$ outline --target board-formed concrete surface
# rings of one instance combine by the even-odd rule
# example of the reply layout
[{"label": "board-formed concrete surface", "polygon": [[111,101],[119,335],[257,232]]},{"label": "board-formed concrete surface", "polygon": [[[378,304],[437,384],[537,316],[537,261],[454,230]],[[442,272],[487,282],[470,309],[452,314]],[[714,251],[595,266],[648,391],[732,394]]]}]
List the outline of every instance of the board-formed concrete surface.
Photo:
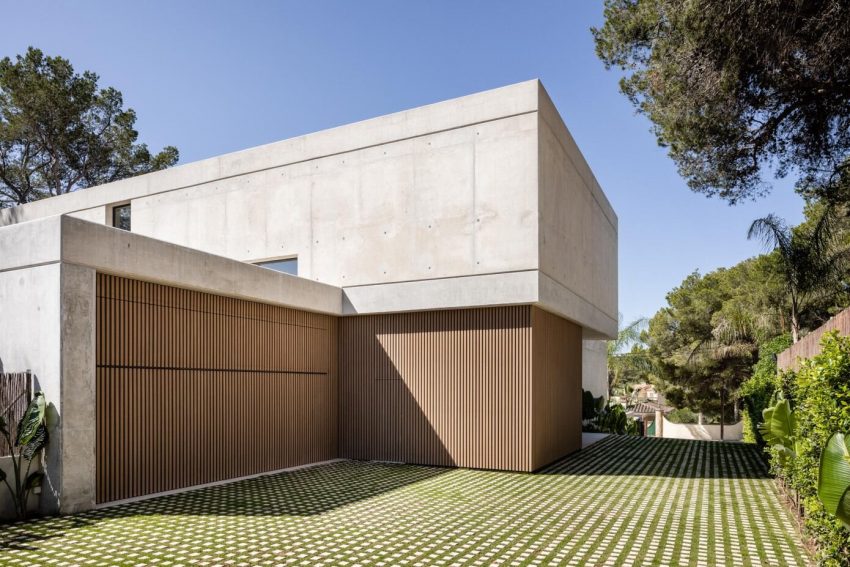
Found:
[{"label": "board-formed concrete surface", "polygon": [[0,565],[342,565],[346,566],[461,565],[804,566],[808,559],[793,524],[752,445],[610,436],[536,474],[513,473],[345,461],[69,516],[20,524],[0,529]]}]

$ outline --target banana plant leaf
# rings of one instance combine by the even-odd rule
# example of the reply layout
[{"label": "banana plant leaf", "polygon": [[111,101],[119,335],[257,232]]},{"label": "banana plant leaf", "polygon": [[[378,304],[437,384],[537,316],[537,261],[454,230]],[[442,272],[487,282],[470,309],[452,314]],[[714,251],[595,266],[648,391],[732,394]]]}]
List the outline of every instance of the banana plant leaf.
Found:
[{"label": "banana plant leaf", "polygon": [[46,407],[44,396],[42,392],[37,392],[30,403],[19,423],[15,444],[19,446],[27,444],[35,435],[43,421]]},{"label": "banana plant leaf", "polygon": [[32,437],[23,447],[21,451],[21,455],[25,460],[30,460],[47,444],[49,436],[46,426],[42,423],[38,427],[35,433]]},{"label": "banana plant leaf", "polygon": [[850,527],[850,448],[849,444],[850,440],[840,433],[834,433],[829,439],[821,454],[818,481],[818,496],[827,511],[837,517],[845,526]]},{"label": "banana plant leaf", "polygon": [[782,399],[777,402],[774,406],[763,409],[764,422],[759,426],[759,430],[766,442],[771,446],[780,446],[784,451],[789,453],[793,456],[794,452],[793,445],[793,438],[796,428],[796,420],[788,400]]},{"label": "banana plant leaf", "polygon": [[23,486],[25,490],[31,490],[37,486],[41,486],[44,476],[44,475],[41,471],[32,472],[25,480]]}]

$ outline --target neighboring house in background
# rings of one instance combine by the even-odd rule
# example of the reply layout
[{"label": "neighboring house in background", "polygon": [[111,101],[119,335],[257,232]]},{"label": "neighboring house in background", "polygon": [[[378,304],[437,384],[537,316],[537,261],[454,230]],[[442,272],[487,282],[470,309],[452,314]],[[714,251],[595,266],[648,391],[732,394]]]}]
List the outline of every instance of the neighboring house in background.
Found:
[{"label": "neighboring house in background", "polygon": [[645,401],[655,402],[659,402],[659,395],[654,385],[647,383],[643,383],[632,386],[632,399],[636,402],[647,402]]},{"label": "neighboring house in background", "polygon": [[631,418],[638,418],[644,423],[644,432],[646,436],[657,436],[657,422],[663,415],[670,412],[673,408],[661,404],[653,401],[640,401],[635,404],[627,408],[627,416]]},{"label": "neighboring house in background", "polygon": [[284,469],[340,457],[532,472],[581,446],[581,385],[600,395],[606,381],[604,342],[617,334],[617,217],[541,84],[535,80],[275,143],[0,211],[0,349],[6,371],[31,369],[51,406],[43,510],[68,513],[122,500]]}]

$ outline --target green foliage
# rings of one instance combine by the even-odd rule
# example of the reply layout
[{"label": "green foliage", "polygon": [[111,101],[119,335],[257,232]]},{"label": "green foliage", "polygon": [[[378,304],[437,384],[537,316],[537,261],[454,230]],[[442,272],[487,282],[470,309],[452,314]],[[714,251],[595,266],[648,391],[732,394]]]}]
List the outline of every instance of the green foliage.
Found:
[{"label": "green foliage", "polygon": [[0,481],[5,484],[13,500],[15,511],[19,518],[25,518],[27,514],[27,506],[30,495],[35,488],[41,485],[44,475],[39,471],[31,472],[32,461],[42,450],[46,445],[49,438],[45,420],[46,402],[42,392],[37,392],[31,401],[18,424],[16,437],[13,443],[5,418],[0,415],[0,433],[13,449],[11,456],[13,472],[13,478],[11,484],[5,472],[0,471]]},{"label": "green foliage", "polygon": [[796,418],[789,401],[778,394],[774,403],[763,410],[763,421],[758,428],[759,432],[767,445],[779,459],[783,463],[789,458],[797,457],[798,447],[796,432]]},{"label": "green foliage", "polygon": [[763,195],[767,190],[762,173],[785,175],[794,170],[802,172],[802,184],[809,190],[831,197],[842,193],[847,182],[850,147],[850,108],[847,104],[850,71],[850,3],[824,0],[790,2],[687,0],[605,0],[604,26],[593,30],[598,55],[606,65],[625,71],[619,88],[652,123],[658,143],[666,148],[691,189],[734,202]]},{"label": "green foliage", "polygon": [[781,387],[776,364],[776,355],[791,346],[791,338],[786,334],[774,338],[762,344],[759,350],[758,361],[753,367],[752,375],[740,386],[739,393],[744,405],[744,442],[757,443],[760,447],[765,447],[765,442],[757,428],[762,419],[762,411],[769,406],[774,395]]},{"label": "green foliage", "polygon": [[613,434],[618,435],[636,435],[640,432],[636,421],[628,417],[625,410],[621,404],[610,403],[599,412],[594,421],[592,430],[596,432]]},{"label": "green foliage", "polygon": [[826,297],[834,296],[845,290],[844,279],[848,271],[849,250],[844,237],[838,230],[838,219],[832,207],[822,207],[814,213],[816,217],[809,222],[792,229],[784,221],[773,215],[755,220],[749,229],[748,238],[756,237],[775,250],[781,260],[781,273],[786,293],[793,342],[798,342],[800,334],[800,313],[806,310],[810,303]]},{"label": "green foliage", "polygon": [[775,373],[768,367],[756,382],[749,382],[760,360],[771,366],[773,355],[783,350],[788,340],[775,337],[814,328],[850,302],[847,281],[850,238],[850,219],[830,214],[830,207],[815,203],[805,207],[806,220],[799,227],[787,228],[776,221],[774,241],[783,243],[770,253],[746,260],[730,268],[721,268],[703,275],[697,272],[690,275],[667,295],[667,304],[653,316],[643,337],[653,365],[655,382],[672,406],[693,408],[706,414],[720,414],[720,390],[725,388],[731,399],[740,394],[744,401],[747,439],[761,443],[755,426],[775,389]]},{"label": "green foliage", "polygon": [[842,433],[834,433],[829,439],[821,455],[818,478],[817,494],[827,512],[837,517],[846,527],[850,527],[850,439],[846,439]]},{"label": "green foliage", "polygon": [[[823,565],[836,566],[850,564],[850,532],[831,514],[818,497],[819,476],[822,455],[834,433],[850,431],[850,337],[840,337],[835,331],[823,335],[821,354],[803,362],[798,372],[788,374],[791,400],[793,401],[796,433],[793,445],[794,458],[788,458],[789,453],[783,449],[771,449],[771,469],[799,494],[805,513],[805,528],[817,544],[819,559]],[[831,508],[835,500],[828,500]]]},{"label": "green foliage", "polygon": [[586,390],[582,390],[582,420],[594,420],[603,409],[605,405],[605,398],[602,396],[595,398],[591,392]]},{"label": "green foliage", "polygon": [[686,407],[680,409],[676,409],[668,413],[666,417],[670,422],[680,424],[693,424],[698,423],[698,415]]},{"label": "green foliage", "polygon": [[647,322],[645,318],[639,318],[625,326],[620,315],[618,335],[616,339],[607,343],[607,357],[609,393],[614,392],[616,388],[626,388],[628,384],[645,380],[647,376],[652,370],[651,360],[641,338]]},{"label": "green foliage", "polygon": [[646,337],[649,355],[653,360],[657,381],[669,403],[677,407],[689,407],[704,413],[720,414],[721,398],[732,398],[742,382],[749,377],[759,344],[767,337],[775,334],[781,322],[779,305],[782,299],[773,295],[776,266],[771,256],[763,256],[743,262],[730,269],[720,269],[705,275],[694,272],[667,295],[667,307],[662,308],[650,321]]},{"label": "green foliage", "polygon": [[144,144],[137,144],[138,132],[133,128],[137,117],[132,109],[124,109],[122,94],[114,88],[98,88],[98,75],[91,72],[76,73],[67,59],[45,56],[39,49],[29,48],[25,55],[0,60],[0,207],[12,206],[173,166],[179,159],[178,150],[170,145],[154,156]]}]

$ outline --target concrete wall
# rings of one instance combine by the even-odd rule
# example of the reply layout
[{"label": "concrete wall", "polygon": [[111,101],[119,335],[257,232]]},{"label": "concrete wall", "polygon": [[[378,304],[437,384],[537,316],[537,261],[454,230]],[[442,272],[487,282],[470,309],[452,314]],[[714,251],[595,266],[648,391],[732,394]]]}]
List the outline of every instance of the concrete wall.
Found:
[{"label": "concrete wall", "polygon": [[[702,440],[720,440],[720,425],[696,424],[679,424],[673,423],[662,416],[663,427],[661,437],[666,438]],[[724,426],[724,440],[729,441],[741,441],[743,437],[743,420],[738,423]]]},{"label": "concrete wall", "polygon": [[616,334],[618,317],[617,228],[618,220],[611,206],[545,90],[541,86],[538,116],[539,140],[539,245],[540,271],[549,281],[546,287],[552,295],[543,297],[543,302],[555,304],[555,298],[571,306],[571,311],[581,314],[579,320],[591,330],[603,331],[600,335],[586,338],[612,338]]},{"label": "concrete wall", "polygon": [[[15,520],[17,517],[13,502],[4,484],[0,493],[0,521],[5,520]],[[10,484],[14,485],[13,481],[14,475],[13,471],[12,458],[9,456],[2,456],[0,459],[0,469],[6,474]],[[31,514],[39,512],[40,495],[33,493],[28,502],[28,510]],[[39,471],[40,467],[39,461],[32,461],[31,472]]]},{"label": "concrete wall", "polygon": [[[41,510],[46,513],[56,512],[59,506],[62,466],[61,454],[62,438],[60,426],[62,364],[60,298],[61,270],[58,263],[38,266],[25,266],[0,272],[0,358],[3,370],[9,372],[31,370],[35,377],[37,387],[44,391],[49,406],[48,422],[51,439],[46,454],[46,478],[41,499]],[[1,499],[8,498],[3,487]],[[4,255],[0,245],[0,259]]]},{"label": "concrete wall", "polygon": [[370,313],[531,303],[582,325],[587,338],[605,338],[616,334],[616,217],[540,82],[534,80],[337,128],[1,211],[0,226],[66,212],[91,222],[108,222],[113,205],[131,202],[133,232],[230,258],[249,262],[295,256],[299,261],[299,276],[347,289],[346,313]]},{"label": "concrete wall", "polygon": [[98,271],[168,283],[234,297],[246,298],[284,306],[302,303],[312,311],[341,315],[342,289],[264,269],[70,217],[51,217],[0,228],[0,330],[0,358],[4,372],[31,370],[48,403],[48,423],[51,438],[45,453],[45,482],[40,499],[40,510],[45,513],[71,513],[95,506],[95,387],[95,276]]},{"label": "concrete wall", "polygon": [[608,385],[607,358],[607,343],[603,340],[582,340],[582,388],[591,392],[596,397],[604,396],[607,399],[609,395]]}]

